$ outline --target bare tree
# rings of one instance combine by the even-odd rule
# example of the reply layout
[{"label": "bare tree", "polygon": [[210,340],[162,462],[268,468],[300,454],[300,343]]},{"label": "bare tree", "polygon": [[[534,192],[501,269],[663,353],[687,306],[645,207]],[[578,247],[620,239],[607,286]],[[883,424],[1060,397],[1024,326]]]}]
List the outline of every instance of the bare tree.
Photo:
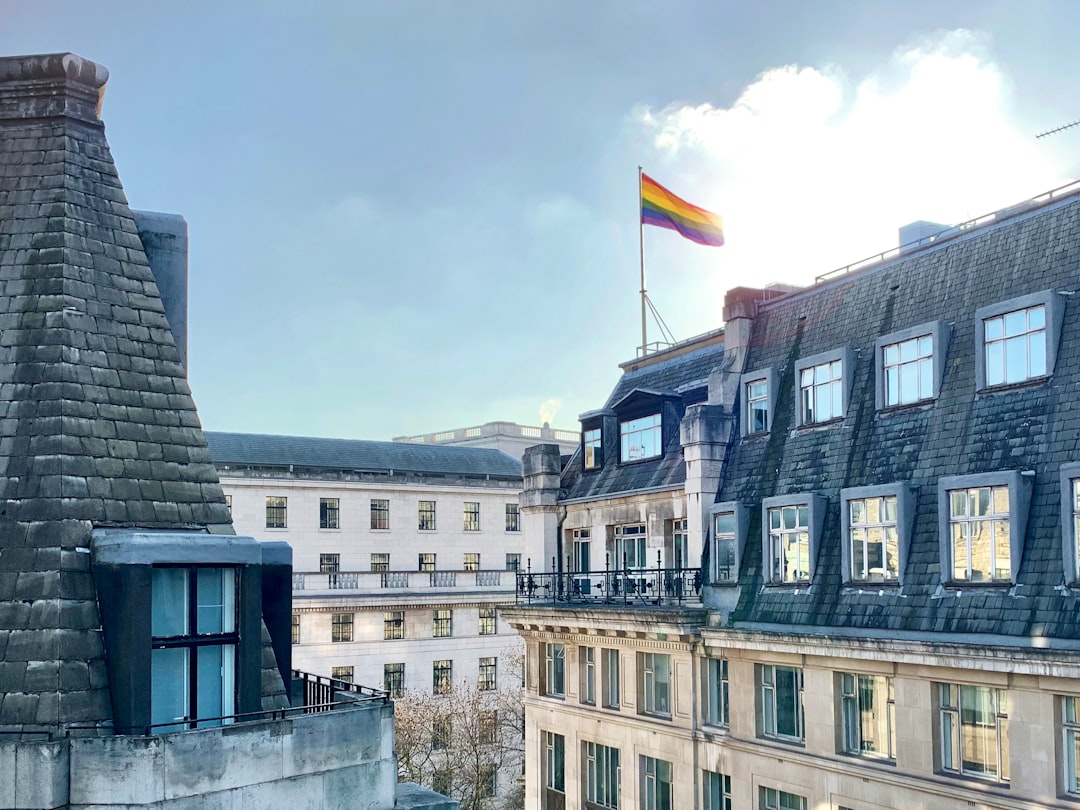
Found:
[{"label": "bare tree", "polygon": [[454,684],[443,694],[435,695],[411,691],[395,701],[395,743],[400,780],[420,783],[458,800],[462,810],[518,810],[523,807],[524,720],[522,683],[515,668],[510,667],[513,673],[502,680],[511,682],[491,690],[482,690],[475,684],[464,681]]}]

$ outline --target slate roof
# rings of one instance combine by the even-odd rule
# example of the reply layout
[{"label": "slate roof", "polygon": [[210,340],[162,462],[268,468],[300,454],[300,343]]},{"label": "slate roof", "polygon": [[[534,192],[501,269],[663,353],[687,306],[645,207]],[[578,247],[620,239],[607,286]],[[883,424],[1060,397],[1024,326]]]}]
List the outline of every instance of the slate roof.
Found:
[{"label": "slate roof", "polygon": [[108,71],[71,54],[0,59],[0,651],[0,729],[106,721],[112,718],[94,586],[87,551],[92,527],[201,528],[232,533],[230,519],[160,298],[97,115]]},{"label": "slate roof", "polygon": [[665,425],[666,442],[661,456],[647,461],[624,464],[617,463],[617,454],[609,450],[618,445],[617,436],[611,444],[605,439],[606,458],[601,469],[587,471],[583,469],[582,448],[578,448],[564,468],[560,500],[607,497],[644,489],[681,486],[685,480],[685,468],[677,423],[688,404],[703,401],[707,394],[708,377],[723,362],[723,343],[716,343],[658,362],[627,370],[619,380],[603,406],[605,411],[620,403],[636,390],[678,398],[665,417],[676,421],[672,426]]},{"label": "slate roof", "polygon": [[[932,248],[771,303],[754,320],[746,371],[775,366],[781,377],[771,433],[741,439],[730,453],[717,501],[742,501],[752,507],[740,579],[740,601],[733,615],[735,626],[778,624],[792,629],[847,628],[862,632],[905,631],[917,634],[947,633],[1080,638],[1080,592],[1066,588],[1061,548],[1059,467],[1062,463],[1080,461],[1080,297],[1068,297],[1054,377],[995,392],[975,393],[975,309],[1046,289],[1074,292],[1080,289],[1080,198],[1072,196],[1038,210],[1007,219]],[[938,478],[1004,470],[1034,470],[1034,487],[1016,586],[943,587],[939,558]],[[862,593],[841,584],[840,488],[908,481],[917,494],[914,534],[902,588],[872,586]],[[952,325],[940,396],[932,403],[882,412],[875,411],[874,380],[875,341],[879,336],[938,319]],[[761,500],[771,495],[820,492],[828,503],[812,588],[763,587],[761,572]],[[849,345],[857,353],[850,406],[842,422],[807,428],[795,428],[794,366],[797,359]]]},{"label": "slate roof", "polygon": [[214,464],[259,467],[297,467],[354,471],[452,475],[520,479],[522,474],[520,461],[501,451],[487,448],[427,445],[399,442],[334,439],[205,431]]}]

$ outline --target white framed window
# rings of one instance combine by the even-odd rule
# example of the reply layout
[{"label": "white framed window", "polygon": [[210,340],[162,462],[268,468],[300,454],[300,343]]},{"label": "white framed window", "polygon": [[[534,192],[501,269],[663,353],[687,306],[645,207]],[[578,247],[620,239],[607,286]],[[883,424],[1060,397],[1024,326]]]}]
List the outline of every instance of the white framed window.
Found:
[{"label": "white framed window", "polygon": [[618,525],[614,527],[615,551],[614,568],[639,569],[648,567],[647,552],[647,536],[646,523]]},{"label": "white framed window", "polygon": [[900,407],[932,400],[938,396],[944,364],[943,360],[951,330],[948,324],[937,321],[922,324],[883,336],[875,342],[875,405],[878,410]]},{"label": "white framed window", "polygon": [[940,729],[940,760],[942,771],[1003,782],[1009,781],[1008,713],[1007,692],[1002,689],[964,684],[938,683]]},{"label": "white framed window", "polygon": [[672,529],[672,557],[669,566],[676,569],[682,569],[686,568],[688,564],[687,543],[687,519],[680,519],[671,521]]},{"label": "white framed window", "polygon": [[[543,776],[545,791],[565,794],[565,736],[547,731],[541,731],[542,745],[544,753],[544,772]],[[549,800],[548,804],[556,803]]]},{"label": "white framed window", "polygon": [[646,416],[620,422],[620,461],[624,463],[643,460],[659,456],[662,451],[662,424],[661,415],[657,413]]},{"label": "white framed window", "polygon": [[724,658],[711,658],[705,658],[706,680],[706,697],[704,709],[704,724],[723,727],[728,725],[729,707],[728,661]]},{"label": "white framed window", "polygon": [[759,810],[807,810],[807,801],[805,797],[778,789],[759,786]]},{"label": "white framed window", "polygon": [[898,506],[895,494],[875,497],[852,498],[846,501],[848,512],[849,527],[846,536],[850,545],[851,567],[849,576],[852,581],[865,582],[881,582],[897,580],[899,573],[899,557]]},{"label": "white framed window", "polygon": [[1071,796],[1080,798],[1080,698],[1072,696],[1064,696],[1060,698],[1061,710],[1062,745],[1063,760],[1062,764],[1063,784],[1064,791]]},{"label": "white framed window", "polygon": [[601,653],[602,684],[601,695],[604,708],[619,710],[621,705],[620,696],[620,654],[617,648],[602,648]]},{"label": "white framed window", "polygon": [[893,679],[887,676],[850,673],[838,673],[839,681],[843,730],[843,749],[845,753],[891,760],[895,759],[896,742],[895,721],[895,701]]},{"label": "white framed window", "polygon": [[808,584],[812,581],[825,504],[823,496],[811,493],[770,497],[762,500],[763,539],[763,574],[766,583],[774,585],[791,585]]},{"label": "white framed window", "polygon": [[584,795],[585,801],[596,807],[612,810],[618,810],[619,806],[621,775],[619,749],[588,741],[583,741],[584,777]]},{"label": "white framed window", "polygon": [[1060,466],[1060,485],[1061,493],[1060,504],[1063,570],[1065,582],[1074,587],[1080,585],[1080,463],[1065,463]]},{"label": "white framed window", "polygon": [[597,469],[601,467],[603,463],[602,452],[602,433],[600,427],[583,431],[584,467],[586,470]]},{"label": "white framed window", "polygon": [[743,437],[767,433],[771,429],[775,408],[775,402],[778,384],[778,375],[774,368],[764,368],[742,375],[740,379],[742,402],[740,425],[740,432]]},{"label": "white framed window", "polygon": [[672,810],[673,805],[672,784],[672,764],[665,760],[642,755],[639,759],[641,781],[640,790],[640,804],[641,810]]},{"label": "white framed window", "polygon": [[954,583],[1010,583],[1020,566],[1023,543],[1023,528],[1026,524],[1033,476],[1023,475],[1018,470],[963,476],[942,477],[938,482],[939,524],[943,578]]},{"label": "white framed window", "polygon": [[799,394],[797,413],[797,425],[802,426],[826,423],[843,418],[846,413],[855,354],[847,347],[797,360],[796,365],[796,378]]},{"label": "white framed window", "polygon": [[729,583],[737,581],[738,572],[736,566],[736,516],[734,511],[725,511],[713,513],[713,572],[712,583]]},{"label": "white framed window", "polygon": [[760,711],[759,720],[760,736],[787,741],[804,742],[805,736],[803,709],[803,671],[799,668],[786,666],[755,664],[758,686]]},{"label": "white framed window", "polygon": [[579,677],[579,698],[581,703],[594,706],[596,702],[596,647],[578,646]]},{"label": "white framed window", "polygon": [[638,652],[639,670],[639,681],[641,694],[640,709],[642,713],[670,717],[671,713],[671,656],[666,654],[649,652]]},{"label": "white framed window", "polygon": [[1022,383],[1029,380],[1039,380],[1053,374],[1064,308],[1063,298],[1051,289],[1011,299],[976,310],[976,384],[978,389]]},{"label": "white framed window", "polygon": [[704,810],[732,810],[733,806],[731,791],[731,776],[706,770],[702,772],[703,780]]},{"label": "white framed window", "polygon": [[565,645],[558,643],[543,643],[543,647],[545,663],[545,676],[542,694],[561,698],[565,696]]}]

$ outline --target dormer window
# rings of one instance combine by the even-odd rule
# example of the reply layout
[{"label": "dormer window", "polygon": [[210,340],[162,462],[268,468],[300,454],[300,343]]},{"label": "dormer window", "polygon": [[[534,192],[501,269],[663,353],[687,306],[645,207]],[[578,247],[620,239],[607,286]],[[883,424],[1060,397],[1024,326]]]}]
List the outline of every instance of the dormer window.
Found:
[{"label": "dormer window", "polygon": [[657,413],[647,416],[620,422],[621,462],[629,462],[642,460],[660,456],[662,447],[661,434],[661,415]]},{"label": "dormer window", "polygon": [[584,459],[584,469],[598,469],[603,465],[602,451],[601,428],[597,428],[583,431]]}]

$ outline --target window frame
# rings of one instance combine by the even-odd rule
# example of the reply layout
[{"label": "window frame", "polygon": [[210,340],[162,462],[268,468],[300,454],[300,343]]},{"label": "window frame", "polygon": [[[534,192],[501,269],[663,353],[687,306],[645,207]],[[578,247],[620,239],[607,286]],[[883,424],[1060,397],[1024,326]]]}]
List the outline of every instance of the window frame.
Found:
[{"label": "window frame", "polygon": [[[873,588],[896,585],[902,587],[913,531],[916,508],[916,497],[914,489],[907,484],[899,483],[844,488],[840,489],[841,523],[842,581],[845,586]],[[855,578],[852,569],[853,562],[852,545],[850,541],[851,523],[849,501],[884,497],[895,497],[897,502],[897,517],[896,524],[898,551],[897,572],[895,579],[876,580]]]},{"label": "window frame", "polygon": [[463,571],[470,572],[476,572],[480,570],[480,564],[481,556],[480,552],[463,552]]},{"label": "window frame", "polygon": [[384,640],[402,640],[405,636],[405,610],[389,610],[384,612]]},{"label": "window frame", "polygon": [[[942,583],[948,587],[1000,587],[1014,584],[1021,565],[1024,545],[1024,531],[1026,527],[1034,475],[1023,475],[1018,469],[993,472],[954,476],[945,476],[938,479],[938,510],[939,556]],[[1011,571],[1009,579],[992,579],[987,581],[953,580],[953,568],[949,493],[953,491],[984,487],[997,487],[1008,486],[1010,506],[1009,520],[1010,564]]]},{"label": "window frame", "polygon": [[505,502],[505,527],[504,531],[517,533],[521,531],[520,510],[520,504],[513,502]]},{"label": "window frame", "polygon": [[437,531],[437,516],[436,501],[432,500],[418,500],[418,509],[417,513],[418,525],[418,531]]},{"label": "window frame", "polygon": [[[1062,295],[1053,288],[1012,298],[975,310],[975,349],[976,391],[993,391],[1042,382],[1054,376],[1065,305]],[[987,382],[985,348],[985,321],[1020,310],[1024,310],[1041,305],[1045,307],[1046,363],[1046,373],[1019,381],[998,383],[990,386]]]},{"label": "window frame", "polygon": [[1080,463],[1071,462],[1060,465],[1059,475],[1061,492],[1060,509],[1062,545],[1062,559],[1065,584],[1073,588],[1080,587],[1080,511],[1074,498],[1073,481],[1080,482]]},{"label": "window frame", "polygon": [[446,694],[451,691],[453,683],[453,659],[439,659],[432,662],[432,693],[436,695]]},{"label": "window frame", "polygon": [[463,526],[462,530],[465,532],[479,532],[481,527],[480,520],[480,502],[463,501]]},{"label": "window frame", "polygon": [[545,791],[553,791],[565,796],[566,791],[565,778],[565,735],[541,729],[541,747],[544,752],[543,765],[543,785]]},{"label": "window frame", "polygon": [[[758,810],[807,810],[808,802],[805,796],[787,791],[782,789],[758,785]],[[790,799],[795,799],[795,807],[792,807]],[[772,797],[776,801],[770,801],[770,792]]]},{"label": "window frame", "polygon": [[335,497],[320,497],[319,502],[319,530],[340,530],[340,499]]},{"label": "window frame", "polygon": [[389,521],[390,503],[389,499],[377,498],[371,498],[369,508],[370,519],[369,530],[374,531],[389,531]]},{"label": "window frame", "polygon": [[[288,508],[288,496],[271,496],[269,495],[265,497],[265,528],[272,530],[282,530],[288,528],[287,516]],[[276,502],[271,505],[271,501]]]},{"label": "window frame", "polygon": [[[839,703],[839,751],[848,755],[894,763],[896,759],[896,720],[895,681],[892,675],[843,671],[835,673],[835,687]],[[885,689],[884,709],[885,751],[878,751],[866,748],[861,722],[851,722],[855,718],[860,721],[866,712],[862,700],[864,694],[863,679],[873,679],[875,690],[879,685]],[[878,721],[874,707],[870,707],[874,720]],[[854,715],[848,714],[853,706]],[[850,691],[847,687],[850,680]]]},{"label": "window frame", "polygon": [[[730,775],[715,771],[702,769],[702,798],[704,810],[732,810],[733,805]],[[713,799],[715,793],[717,800]]]},{"label": "window frame", "polygon": [[449,608],[437,608],[432,610],[432,638],[448,638],[453,636],[453,609]]},{"label": "window frame", "polygon": [[[735,500],[713,504],[709,513],[709,540],[710,548],[709,571],[709,584],[722,587],[737,586],[740,569],[749,525],[750,506]],[[719,579],[720,559],[717,536],[717,517],[724,514],[733,514],[734,524],[732,576],[727,579]]]},{"label": "window frame", "polygon": [[301,642],[301,619],[300,614],[293,612],[291,615],[291,645],[299,645]]},{"label": "window frame", "polygon": [[405,662],[392,662],[390,663],[384,663],[384,690],[388,692],[391,698],[397,698],[403,696],[405,691]]},{"label": "window frame", "polygon": [[[497,635],[497,607],[487,607],[481,606],[478,610],[478,635]],[[489,617],[484,614],[490,612]]]},{"label": "window frame", "polygon": [[621,711],[621,654],[619,648],[603,647],[601,651],[601,687],[600,694],[601,706],[606,709],[617,711]]},{"label": "window frame", "polygon": [[[755,667],[755,677],[758,737],[804,746],[806,738],[804,693],[805,689],[804,670],[800,667],[786,665],[757,663]],[[792,705],[794,711],[797,734],[795,736],[779,732],[777,723],[779,702],[776,674],[777,669],[790,670],[793,674],[795,690]],[[772,682],[767,683],[765,678],[767,672]]]},{"label": "window frame", "polygon": [[[602,426],[591,427],[587,428],[583,426],[582,433],[582,447],[583,469],[588,472],[603,468],[603,433]],[[591,458],[592,462],[590,465],[590,449],[594,450]],[[595,433],[595,437],[590,435]]]},{"label": "window frame", "polygon": [[354,641],[354,631],[355,613],[351,612],[335,612],[331,614],[331,643],[348,643]]},{"label": "window frame", "polygon": [[342,665],[338,666],[332,667],[331,674],[332,679],[352,684],[354,681],[354,665]]},{"label": "window frame", "polygon": [[[741,375],[740,380],[740,432],[741,437],[758,436],[767,435],[771,432],[775,416],[777,396],[779,383],[779,373],[775,367],[766,367]],[[767,410],[766,417],[766,428],[762,431],[750,431],[750,417],[749,384],[762,381],[766,382],[767,390],[765,401]]]},{"label": "window frame", "polygon": [[517,572],[521,570],[521,553],[505,553],[505,570]]},{"label": "window frame", "polygon": [[577,649],[579,673],[579,702],[584,705],[596,706],[596,671],[597,667],[596,656],[596,646],[579,645]]},{"label": "window frame", "polygon": [[[582,740],[582,757],[583,763],[581,781],[583,797],[586,807],[601,808],[605,810],[618,810],[621,797],[621,753],[619,748],[588,740]],[[598,790],[602,783],[603,789]]]},{"label": "window frame", "polygon": [[[939,320],[924,323],[879,337],[875,342],[875,410],[880,411],[889,411],[923,405],[935,401],[940,394],[948,345],[951,335],[951,326]],[[886,404],[884,349],[888,346],[912,340],[930,335],[932,342],[932,396],[908,403]]]},{"label": "window frame", "polygon": [[[850,404],[850,395],[855,367],[855,354],[851,347],[847,346],[824,352],[796,360],[793,385],[795,404],[796,427],[817,427],[842,422],[846,417]],[[826,420],[805,421],[802,405],[802,396],[801,377],[803,371],[817,366],[830,364],[837,361],[841,361],[841,376],[840,380],[841,398],[841,413]]]},{"label": "window frame", "polygon": [[653,651],[638,651],[637,658],[638,689],[640,697],[638,704],[638,714],[663,719],[671,719],[672,715],[674,670],[672,656],[668,653]]},{"label": "window frame", "polygon": [[543,646],[544,673],[541,696],[565,699],[565,644],[558,642],[542,642]]},{"label": "window frame", "polygon": [[[1061,731],[1061,791],[1069,798],[1080,798],[1080,737],[1080,696],[1072,695],[1059,695],[1057,700],[1058,706],[1057,714]],[[1069,719],[1068,707],[1071,702],[1073,706],[1073,719]]]},{"label": "window frame", "polygon": [[[825,497],[817,493],[810,492],[775,496],[763,499],[761,507],[762,533],[762,572],[763,582],[766,586],[791,588],[811,587],[815,581],[816,562],[821,542],[821,534],[827,502]],[[794,581],[776,580],[772,579],[772,564],[769,510],[792,506],[806,506],[808,510],[807,530],[808,534],[808,577]]]},{"label": "window frame", "polygon": [[[947,775],[974,779],[992,783],[1008,785],[1011,779],[1009,756],[1004,756],[1002,741],[1008,739],[1009,703],[1009,690],[1003,687],[949,682],[934,681],[934,703],[937,715],[937,734],[936,739],[940,772]],[[961,689],[989,690],[995,693],[996,708],[993,714],[997,773],[992,774],[964,769],[964,710],[961,706]],[[955,705],[946,706],[943,695],[945,686],[956,692]],[[949,747],[957,764],[953,767],[946,764],[946,740],[949,736]],[[955,734],[947,734],[946,721],[951,717],[956,725]],[[1004,711],[1001,711],[1000,701],[1004,701]]]},{"label": "window frame", "polygon": [[639,757],[640,791],[640,799],[639,803],[641,810],[670,810],[673,806],[674,765],[671,761],[642,754]]},{"label": "window frame", "polygon": [[478,668],[477,689],[480,691],[493,691],[497,689],[497,657],[491,656],[489,657],[480,657],[478,663]]},{"label": "window frame", "polygon": [[703,687],[702,724],[713,727],[724,728],[729,727],[730,695],[728,658],[721,656],[706,655],[703,660],[704,676],[702,680]]},{"label": "window frame", "polygon": [[387,573],[390,569],[390,556],[389,552],[371,552],[369,556],[369,572]]},{"label": "window frame", "polygon": [[423,573],[430,573],[436,571],[437,559],[437,553],[432,553],[418,552],[418,572]]},{"label": "window frame", "polygon": [[[619,464],[631,464],[648,461],[662,457],[664,451],[663,415],[661,410],[618,420],[619,440]],[[640,434],[650,434],[656,433],[656,452],[634,458],[627,458],[629,452],[624,450],[624,443],[629,449],[628,437]],[[651,419],[656,419],[656,424],[652,424],[630,431],[624,431],[624,427]]]}]

